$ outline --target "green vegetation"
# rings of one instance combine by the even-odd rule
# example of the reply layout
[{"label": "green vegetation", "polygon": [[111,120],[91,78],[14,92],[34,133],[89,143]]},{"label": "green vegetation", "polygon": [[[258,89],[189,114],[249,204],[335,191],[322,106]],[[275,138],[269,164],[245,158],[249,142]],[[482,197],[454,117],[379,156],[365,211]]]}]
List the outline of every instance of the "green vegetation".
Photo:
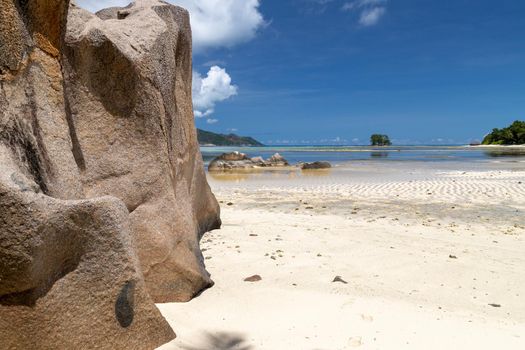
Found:
[{"label": "green vegetation", "polygon": [[377,134],[373,134],[370,138],[371,145],[374,146],[391,146],[392,144],[388,136],[386,135]]},{"label": "green vegetation", "polygon": [[250,137],[244,137],[233,134],[219,134],[199,129],[197,129],[199,145],[231,146],[264,146],[263,144],[256,140]]},{"label": "green vegetation", "polygon": [[482,143],[484,145],[525,145],[525,121],[515,121],[508,127],[501,129],[494,128],[492,132],[485,137]]}]

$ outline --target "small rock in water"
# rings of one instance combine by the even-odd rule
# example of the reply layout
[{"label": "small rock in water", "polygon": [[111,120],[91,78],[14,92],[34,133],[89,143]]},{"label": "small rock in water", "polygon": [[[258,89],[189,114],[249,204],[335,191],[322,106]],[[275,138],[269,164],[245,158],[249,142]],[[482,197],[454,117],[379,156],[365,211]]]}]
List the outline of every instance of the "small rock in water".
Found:
[{"label": "small rock in water", "polygon": [[500,304],[492,303],[488,304],[488,305],[496,308],[500,308],[502,306]]},{"label": "small rock in water", "polygon": [[232,206],[234,204],[232,202],[228,202],[227,204],[228,206]]},{"label": "small rock in water", "polygon": [[256,237],[259,235],[255,234],[249,234],[250,237]]},{"label": "small rock in water", "polygon": [[453,255],[449,255],[449,258],[452,259],[457,259],[457,256]]},{"label": "small rock in water", "polygon": [[262,277],[259,275],[255,275],[248,277],[243,280],[246,282],[257,282],[262,280]]},{"label": "small rock in water", "polygon": [[322,169],[326,169],[331,168],[331,164],[327,162],[323,162],[318,161],[310,163],[305,163],[301,164],[301,169],[304,170]]},{"label": "small rock in water", "polygon": [[348,284],[348,282],[342,279],[341,276],[336,276],[333,280],[332,282],[335,283],[335,282],[339,282],[344,284]]}]

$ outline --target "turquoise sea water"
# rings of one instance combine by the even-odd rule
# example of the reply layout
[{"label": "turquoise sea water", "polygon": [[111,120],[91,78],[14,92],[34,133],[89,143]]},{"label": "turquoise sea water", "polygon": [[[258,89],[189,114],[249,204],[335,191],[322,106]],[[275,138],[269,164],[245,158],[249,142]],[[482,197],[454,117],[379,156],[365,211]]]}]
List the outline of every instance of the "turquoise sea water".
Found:
[{"label": "turquoise sea water", "polygon": [[206,165],[214,158],[223,153],[237,151],[245,153],[250,157],[261,156],[266,159],[270,157],[275,153],[279,153],[291,163],[319,161],[328,161],[334,164],[356,161],[385,162],[391,161],[444,162],[525,162],[525,148],[494,148],[455,146],[403,146],[381,147],[359,146],[301,146],[235,147],[212,147],[202,146],[201,151]]}]

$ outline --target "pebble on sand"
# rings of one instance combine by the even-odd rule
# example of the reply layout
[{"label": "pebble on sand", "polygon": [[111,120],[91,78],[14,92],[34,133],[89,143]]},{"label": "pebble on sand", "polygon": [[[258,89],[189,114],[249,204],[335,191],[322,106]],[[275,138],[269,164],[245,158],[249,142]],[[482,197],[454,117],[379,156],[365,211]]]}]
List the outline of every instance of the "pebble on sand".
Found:
[{"label": "pebble on sand", "polygon": [[246,282],[257,282],[262,280],[262,277],[259,275],[255,275],[248,277],[243,280]]},{"label": "pebble on sand", "polygon": [[339,282],[344,284],[348,284],[348,282],[342,279],[341,276],[336,276],[333,280],[332,282],[335,283],[335,282]]}]

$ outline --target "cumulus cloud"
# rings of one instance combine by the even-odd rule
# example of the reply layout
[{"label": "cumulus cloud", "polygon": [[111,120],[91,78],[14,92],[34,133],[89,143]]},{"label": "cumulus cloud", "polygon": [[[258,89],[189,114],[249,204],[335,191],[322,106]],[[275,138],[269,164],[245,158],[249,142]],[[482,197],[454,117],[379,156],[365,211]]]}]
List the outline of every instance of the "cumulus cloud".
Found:
[{"label": "cumulus cloud", "polygon": [[355,0],[350,2],[346,2],[342,7],[342,11],[359,11],[359,24],[363,26],[372,26],[378,23],[383,16],[385,15],[386,11],[386,6],[387,0]]},{"label": "cumulus cloud", "polygon": [[187,9],[190,13],[193,36],[194,50],[198,52],[207,48],[226,47],[230,47],[253,39],[256,34],[258,29],[264,26],[265,22],[263,17],[259,10],[260,0],[172,0],[171,1]]},{"label": "cumulus cloud", "polygon": [[207,123],[210,124],[214,124],[218,122],[220,120],[216,119],[211,118],[207,119]]},{"label": "cumulus cloud", "polygon": [[[194,51],[198,52],[208,48],[227,47],[231,47],[237,44],[251,40],[256,34],[258,29],[265,25],[264,19],[259,10],[260,0],[169,0],[169,2],[184,7],[189,11],[193,35],[193,41]],[[95,12],[103,8],[117,6],[125,6],[132,0],[77,0],[77,3],[82,7],[90,11]]]},{"label": "cumulus cloud", "polygon": [[210,116],[213,113],[216,103],[226,100],[237,94],[238,89],[236,85],[232,85],[232,79],[225,69],[217,66],[212,66],[205,77],[197,72],[193,71],[193,89],[192,87],[193,99],[194,113],[197,118]]}]

